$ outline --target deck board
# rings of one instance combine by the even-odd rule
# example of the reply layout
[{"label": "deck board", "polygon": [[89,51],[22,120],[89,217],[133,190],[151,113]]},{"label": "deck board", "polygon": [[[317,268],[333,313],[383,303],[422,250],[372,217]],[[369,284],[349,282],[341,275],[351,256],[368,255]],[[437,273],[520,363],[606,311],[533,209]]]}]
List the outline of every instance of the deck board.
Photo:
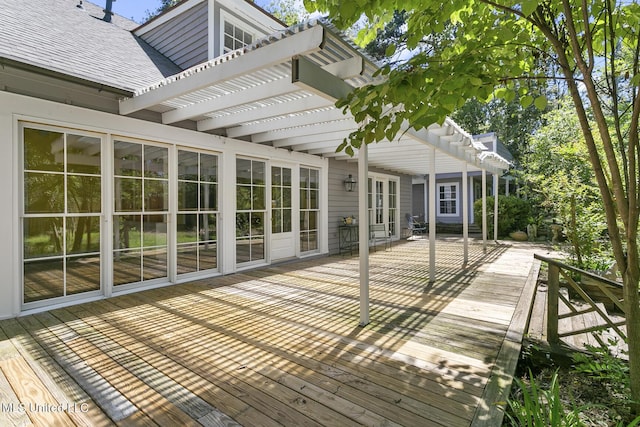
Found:
[{"label": "deck board", "polygon": [[[358,258],[336,256],[304,260],[101,300],[0,322],[1,341],[0,356],[0,381],[13,387],[0,395],[2,400],[46,399],[90,402],[92,409],[80,418],[61,413],[71,425],[82,425],[87,418],[97,425],[117,425],[292,426],[448,426],[491,425],[491,418],[478,422],[479,407],[490,407],[508,384],[509,368],[518,352],[509,348],[515,335],[513,321],[522,322],[517,309],[534,259],[527,246],[489,245],[486,254],[479,243],[471,245],[468,265],[462,266],[460,242],[438,240],[436,282],[429,283],[428,240],[413,240],[394,245],[393,250],[372,252],[370,282],[371,324],[359,327]],[[37,365],[60,385],[58,394],[47,396],[36,391],[31,397],[13,383],[23,380],[36,381],[36,390],[47,388]],[[25,420],[14,414],[1,414],[10,425],[18,425]]]}]

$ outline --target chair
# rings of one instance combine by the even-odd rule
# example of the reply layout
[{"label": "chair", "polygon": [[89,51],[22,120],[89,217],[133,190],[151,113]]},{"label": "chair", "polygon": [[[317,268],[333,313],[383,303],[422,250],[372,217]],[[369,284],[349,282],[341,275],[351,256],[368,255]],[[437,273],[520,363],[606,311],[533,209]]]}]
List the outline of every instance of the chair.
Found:
[{"label": "chair", "polygon": [[375,251],[376,249],[377,242],[383,241],[385,245],[385,251],[388,243],[389,249],[391,249],[391,238],[384,224],[375,224],[370,226],[370,240],[373,244]]},{"label": "chair", "polygon": [[422,224],[416,221],[413,216],[408,213],[405,216],[407,220],[408,224],[408,227],[411,232],[411,236],[420,235],[426,233],[426,224]]}]

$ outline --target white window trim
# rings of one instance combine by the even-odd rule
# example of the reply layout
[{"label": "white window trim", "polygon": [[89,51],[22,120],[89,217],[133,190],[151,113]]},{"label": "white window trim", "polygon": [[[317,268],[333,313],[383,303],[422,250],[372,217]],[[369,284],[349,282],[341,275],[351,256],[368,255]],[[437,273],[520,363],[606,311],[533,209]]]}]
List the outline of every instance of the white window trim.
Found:
[{"label": "white window trim", "polygon": [[220,12],[219,40],[219,50],[221,56],[225,54],[224,38],[225,38],[224,26],[225,22],[228,22],[234,26],[251,35],[252,37],[252,43],[256,41],[256,32],[252,29],[244,22],[225,10],[221,9]]},{"label": "white window trim", "polygon": [[[437,184],[436,194],[438,210],[438,216],[445,217],[459,217],[460,196],[459,191],[460,186],[460,182],[443,182]],[[455,200],[455,213],[442,213],[440,203],[443,200],[440,197],[440,189],[443,187],[455,187],[455,199],[446,199],[449,200]]]}]

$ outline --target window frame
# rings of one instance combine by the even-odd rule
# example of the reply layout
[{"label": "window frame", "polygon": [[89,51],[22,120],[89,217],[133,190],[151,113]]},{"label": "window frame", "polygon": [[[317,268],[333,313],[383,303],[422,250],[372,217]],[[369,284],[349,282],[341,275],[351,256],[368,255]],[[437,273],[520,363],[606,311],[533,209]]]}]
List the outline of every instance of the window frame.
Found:
[{"label": "window frame", "polygon": [[[445,182],[437,183],[436,191],[437,196],[438,216],[445,217],[459,217],[460,195],[460,183],[452,181],[450,182]],[[455,197],[445,199],[441,198],[441,188],[445,187],[455,187]],[[444,201],[451,201],[455,202],[455,210],[453,213],[443,212],[441,204]]]},{"label": "window frame", "polygon": [[234,27],[239,29],[245,33],[251,35],[251,43],[247,44],[243,44],[243,47],[251,44],[255,42],[256,38],[256,32],[254,31],[248,30],[249,26],[244,22],[230,13],[224,10],[220,10],[220,29],[219,35],[220,39],[219,43],[220,55],[224,55],[230,52],[232,52],[238,49],[231,49],[228,51],[226,51],[225,42],[225,23],[228,23]]}]

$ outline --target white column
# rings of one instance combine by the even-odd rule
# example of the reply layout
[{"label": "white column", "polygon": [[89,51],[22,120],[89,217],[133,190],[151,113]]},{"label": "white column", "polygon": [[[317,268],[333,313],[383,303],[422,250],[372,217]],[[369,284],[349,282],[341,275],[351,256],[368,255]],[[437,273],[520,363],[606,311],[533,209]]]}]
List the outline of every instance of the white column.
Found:
[{"label": "white column", "polygon": [[481,191],[482,197],[482,231],[483,249],[486,253],[487,237],[487,206],[486,196],[487,198],[486,189],[486,170],[482,169]]},{"label": "white column", "polygon": [[436,183],[435,160],[435,149],[431,147],[429,162],[429,265],[430,281],[434,283],[436,274],[436,212],[437,206]]},{"label": "white column", "polygon": [[510,180],[507,176],[507,178],[505,178],[505,196],[509,196],[510,194]]},{"label": "white column", "polygon": [[367,149],[367,145],[363,143],[359,150],[358,157],[358,194],[359,238],[359,268],[360,290],[360,325],[363,326],[369,324],[369,225],[367,207],[368,158]]},{"label": "white column", "polygon": [[468,182],[468,166],[466,161],[464,161],[462,166],[462,205],[463,227],[463,239],[464,243],[463,248],[463,263],[466,265],[468,262],[468,239],[469,217],[469,205]]},{"label": "white column", "polygon": [[492,174],[493,178],[493,184],[494,206],[494,241],[498,241],[498,200],[499,196],[498,191],[498,176],[495,172]]}]

